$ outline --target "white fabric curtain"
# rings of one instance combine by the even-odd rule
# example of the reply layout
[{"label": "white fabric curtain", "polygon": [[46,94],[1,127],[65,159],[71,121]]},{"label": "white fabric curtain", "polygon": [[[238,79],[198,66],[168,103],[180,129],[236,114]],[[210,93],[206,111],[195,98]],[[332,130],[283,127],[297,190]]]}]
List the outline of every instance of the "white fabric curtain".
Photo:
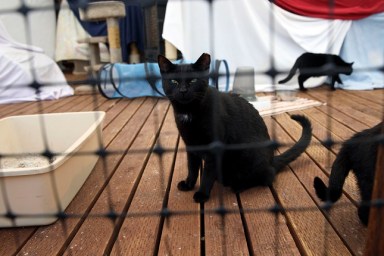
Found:
[{"label": "white fabric curtain", "polygon": [[[2,0],[0,3],[0,19],[12,37],[17,41],[21,43],[38,46],[44,50],[45,54],[54,59],[55,50],[56,30],[56,17],[54,7],[54,0],[14,0],[10,1]],[[17,11],[21,6],[24,2],[26,6],[33,9],[33,11],[27,13],[27,17]]]}]

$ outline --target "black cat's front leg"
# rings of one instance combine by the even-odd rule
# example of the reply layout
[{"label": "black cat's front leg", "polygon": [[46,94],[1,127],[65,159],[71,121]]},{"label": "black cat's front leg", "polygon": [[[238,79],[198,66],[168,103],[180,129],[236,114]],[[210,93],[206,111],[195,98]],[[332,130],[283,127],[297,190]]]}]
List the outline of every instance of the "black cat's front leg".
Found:
[{"label": "black cat's front leg", "polygon": [[195,193],[193,199],[194,197],[195,202],[199,202],[200,203],[208,201],[212,188],[217,177],[217,171],[214,166],[213,161],[214,160],[205,160],[205,165],[202,172],[201,182],[199,190]]},{"label": "black cat's front leg", "polygon": [[189,191],[193,189],[196,183],[198,177],[200,166],[201,168],[202,159],[198,156],[190,152],[187,152],[188,168],[188,175],[186,179],[187,180],[180,181],[177,186],[179,190],[184,191]]}]

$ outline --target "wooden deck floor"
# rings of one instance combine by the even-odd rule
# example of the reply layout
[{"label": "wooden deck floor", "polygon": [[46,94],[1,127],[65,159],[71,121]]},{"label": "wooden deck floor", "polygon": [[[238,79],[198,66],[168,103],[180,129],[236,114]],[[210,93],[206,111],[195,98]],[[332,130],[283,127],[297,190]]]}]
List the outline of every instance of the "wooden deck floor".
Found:
[{"label": "wooden deck floor", "polygon": [[[356,132],[377,124],[383,116],[384,90],[357,92],[339,90],[331,93],[323,88],[315,88],[300,96],[327,102],[326,106],[316,107],[294,112],[309,116],[313,125],[313,143],[302,156],[277,176],[272,188],[254,188],[237,195],[226,188],[216,185],[209,201],[203,205],[194,203],[192,197],[194,192],[179,192],[176,187],[177,183],[186,176],[186,156],[173,119],[172,110],[167,101],[149,98],[109,100],[93,95],[76,96],[54,101],[5,105],[0,105],[0,117],[36,113],[102,110],[107,113],[103,128],[103,141],[107,150],[116,153],[99,160],[89,177],[65,212],[68,217],[47,226],[11,228],[0,228],[0,255],[157,255],[355,255],[361,255],[364,251],[367,229],[359,222],[357,214],[358,191],[351,174],[345,185],[345,193],[329,214],[318,208],[321,204],[314,193],[313,179],[316,175],[326,181],[338,147],[328,150],[319,143],[330,135],[337,141],[346,139]],[[289,113],[264,118],[272,134],[282,143],[292,143],[300,136],[301,128],[289,118]],[[160,155],[152,153],[158,142],[163,147],[171,150]],[[277,204],[285,209],[280,213],[273,212]],[[220,209],[221,203],[229,213],[222,216]],[[161,211],[166,207],[168,211]]]}]

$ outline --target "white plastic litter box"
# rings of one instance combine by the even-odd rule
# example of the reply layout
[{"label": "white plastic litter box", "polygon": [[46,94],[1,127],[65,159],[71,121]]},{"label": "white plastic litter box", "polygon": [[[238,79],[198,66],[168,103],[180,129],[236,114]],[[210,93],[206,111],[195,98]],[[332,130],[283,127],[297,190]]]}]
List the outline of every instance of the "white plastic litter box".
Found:
[{"label": "white plastic litter box", "polygon": [[[0,120],[0,227],[25,226],[46,225],[55,222],[60,211],[64,211],[77,193],[93,169],[99,157],[96,153],[102,146],[102,122],[105,117],[105,112],[99,111],[77,112],[31,115],[9,117]],[[41,154],[48,151],[55,156],[50,160]],[[16,218],[7,218],[11,216]]]}]

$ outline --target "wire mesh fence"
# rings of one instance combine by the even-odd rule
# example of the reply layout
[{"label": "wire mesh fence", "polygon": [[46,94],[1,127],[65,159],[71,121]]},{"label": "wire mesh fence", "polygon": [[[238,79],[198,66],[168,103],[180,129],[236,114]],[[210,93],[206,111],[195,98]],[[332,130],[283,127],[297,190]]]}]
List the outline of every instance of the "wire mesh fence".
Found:
[{"label": "wire mesh fence", "polygon": [[[236,193],[216,182],[208,202],[193,203],[193,193],[177,190],[177,184],[186,177],[188,166],[187,154],[191,152],[205,152],[214,156],[218,178],[222,175],[223,152],[240,152],[250,149],[274,150],[279,154],[295,144],[302,132],[286,114],[264,117],[271,139],[267,141],[227,144],[219,139],[220,126],[213,130],[213,139],[209,144],[186,146],[175,124],[173,107],[167,100],[149,97],[126,99],[123,92],[116,99],[107,99],[99,94],[100,86],[108,82],[91,72],[84,80],[72,82],[71,86],[90,84],[93,91],[90,95],[69,97],[55,101],[40,100],[43,89],[66,84],[44,82],[34,67],[35,51],[28,48],[26,52],[29,57],[31,82],[24,84],[6,84],[4,90],[17,92],[28,87],[37,96],[36,101],[1,106],[1,118],[26,114],[39,114],[32,124],[22,122],[14,124],[6,131],[26,133],[26,138],[40,137],[30,143],[42,146],[37,150],[29,150],[22,142],[9,140],[12,136],[6,132],[1,133],[0,161],[2,170],[0,177],[0,236],[4,242],[3,254],[37,255],[68,254],[73,255],[94,254],[137,255],[145,254],[163,255],[178,254],[195,255],[272,254],[276,255],[307,254],[331,255],[335,253],[356,255],[363,254],[366,237],[366,228],[362,226],[356,213],[361,206],[382,207],[382,199],[360,202],[359,183],[354,184],[355,177],[349,177],[345,183],[342,199],[336,203],[331,202],[328,193],[325,202],[318,199],[313,187],[314,176],[319,176],[325,181],[330,175],[331,168],[342,145],[365,151],[365,145],[373,146],[375,155],[383,140],[380,125],[366,138],[345,141],[355,133],[378,124],[384,115],[382,90],[359,99],[359,94],[325,90],[305,94],[328,103],[314,111],[301,111],[305,115],[309,115],[312,123],[313,135],[311,143],[304,154],[278,175],[272,185],[254,188]],[[92,111],[92,121],[100,120],[100,111],[107,112],[104,121],[93,133],[92,147],[80,150],[71,144],[63,150],[56,149],[52,141],[54,128],[45,114]],[[268,70],[255,71],[255,75],[269,76],[275,93],[278,75],[285,75],[290,71],[277,69],[274,56],[282,49],[276,49],[273,40],[275,32],[275,7],[272,0],[269,16],[270,57]],[[53,3],[46,6],[35,6],[33,1],[21,1],[19,5],[1,9],[0,15],[15,14],[22,15],[28,44],[32,45],[29,14],[38,11],[58,11]],[[57,126],[58,139],[71,143],[71,134],[65,130],[76,130],[81,121],[72,117]],[[148,82],[152,85],[162,80],[161,75],[144,73],[144,77],[120,77],[119,82]],[[312,75],[314,71],[331,75],[338,71],[336,66],[303,70]],[[355,68],[353,72],[384,71],[384,66]],[[208,1],[209,25],[214,30],[213,1]],[[76,164],[57,174],[57,169],[71,159],[78,159]],[[91,175],[76,176],[76,170],[84,170],[84,165],[91,166]],[[229,74],[211,71],[207,76],[214,81]],[[215,57],[214,36],[209,39],[211,56]],[[335,8],[334,1],[329,1],[329,12],[332,17]],[[69,190],[74,197],[69,200],[60,197]],[[53,223],[47,226],[36,226],[41,220]],[[377,158],[363,159],[359,161],[375,161],[368,166],[375,166]],[[17,161],[15,166],[6,167],[7,160]],[[200,163],[200,182],[206,165]],[[79,8],[86,8],[88,1],[79,1]],[[49,203],[53,203],[47,212],[41,211]],[[156,60],[150,59],[144,65],[156,64]],[[30,205],[39,200],[43,197],[42,205]],[[23,168],[32,166],[33,172],[29,173]],[[18,183],[18,178],[28,178],[24,183]],[[93,165],[86,162],[90,159],[96,160]],[[44,174],[44,180],[33,183]],[[47,187],[50,195],[43,195]],[[64,178],[73,172],[74,177]],[[344,97],[353,97],[339,102]],[[38,132],[32,133],[35,125]],[[73,185],[80,190],[74,192]]]}]

